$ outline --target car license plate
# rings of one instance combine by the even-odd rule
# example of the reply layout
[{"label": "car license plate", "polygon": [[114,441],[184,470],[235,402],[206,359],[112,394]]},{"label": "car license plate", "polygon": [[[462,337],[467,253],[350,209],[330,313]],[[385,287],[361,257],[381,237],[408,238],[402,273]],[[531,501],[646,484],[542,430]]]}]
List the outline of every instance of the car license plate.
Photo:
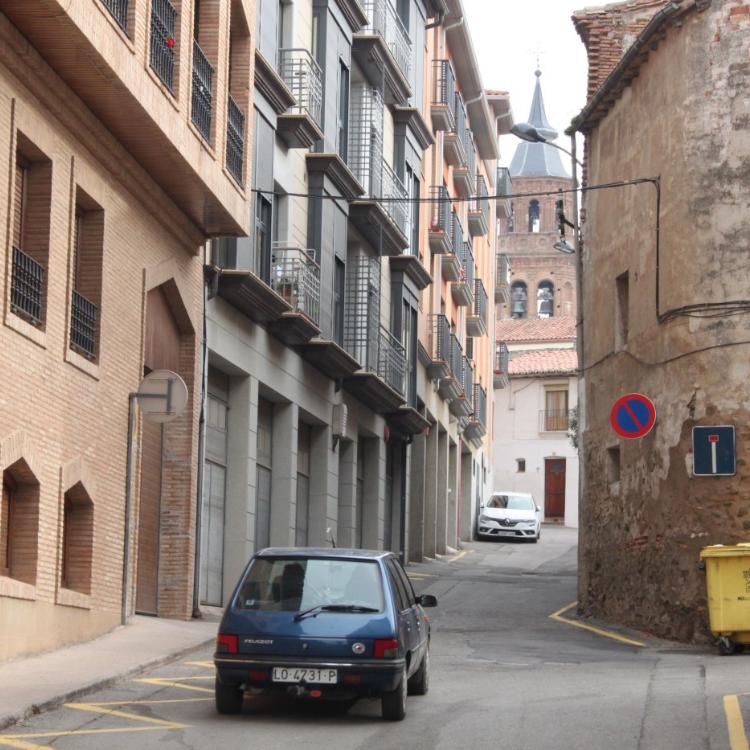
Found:
[{"label": "car license plate", "polygon": [[303,683],[334,684],[337,682],[337,670],[333,669],[305,668],[291,667],[273,667],[272,678],[273,682],[294,683]]}]

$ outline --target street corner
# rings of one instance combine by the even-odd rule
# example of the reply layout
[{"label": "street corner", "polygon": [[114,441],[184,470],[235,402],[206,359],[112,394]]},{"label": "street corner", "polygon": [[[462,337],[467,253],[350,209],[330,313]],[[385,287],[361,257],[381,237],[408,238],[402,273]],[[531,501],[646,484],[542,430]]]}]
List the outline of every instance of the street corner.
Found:
[{"label": "street corner", "polygon": [[549,615],[549,619],[577,629],[585,631],[601,638],[639,649],[649,648],[649,643],[643,634],[621,628],[614,629],[611,625],[593,619],[580,617],[576,611],[578,602],[572,602],[562,607]]}]

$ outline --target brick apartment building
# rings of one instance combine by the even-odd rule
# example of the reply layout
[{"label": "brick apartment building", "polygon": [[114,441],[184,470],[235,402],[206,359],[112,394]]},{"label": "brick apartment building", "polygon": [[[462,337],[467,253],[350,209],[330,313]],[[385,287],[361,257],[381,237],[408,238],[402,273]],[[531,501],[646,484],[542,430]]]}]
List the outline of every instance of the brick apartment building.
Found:
[{"label": "brick apartment building", "polygon": [[179,419],[163,427],[138,422],[135,438],[133,531],[128,611],[188,618],[192,612],[198,418],[200,400],[203,276],[201,250],[207,236],[240,234],[248,224],[246,116],[250,106],[252,3],[241,0],[202,2],[159,0],[5,0],[0,9],[0,177],[4,216],[0,228],[2,289],[0,391],[0,469],[3,473],[0,512],[0,660],[92,638],[121,622],[123,585],[128,399],[146,371],[165,367],[177,371],[189,386],[189,406]]}]

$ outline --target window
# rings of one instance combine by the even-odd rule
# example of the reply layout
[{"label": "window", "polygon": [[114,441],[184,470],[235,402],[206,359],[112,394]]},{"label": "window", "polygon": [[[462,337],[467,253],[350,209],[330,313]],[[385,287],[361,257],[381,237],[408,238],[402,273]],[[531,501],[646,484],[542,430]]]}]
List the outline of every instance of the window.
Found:
[{"label": "window", "polygon": [[335,257],[334,282],[334,340],[339,346],[343,346],[344,338],[345,281],[345,262]]},{"label": "window", "polygon": [[214,109],[213,104],[215,96],[214,88],[215,72],[218,59],[218,36],[215,31],[219,21],[219,0],[194,0],[193,13],[193,28],[191,112],[191,119],[203,138],[210,143],[212,139],[212,117]]},{"label": "window", "polygon": [[73,229],[72,290],[70,328],[70,348],[90,360],[96,360],[98,356],[99,332],[100,328],[104,225],[104,211],[78,187],[76,194],[76,204]]},{"label": "window", "polygon": [[524,510],[535,510],[535,504],[531,495],[518,493],[519,494],[493,494],[487,503],[487,507],[493,509]]},{"label": "window", "polygon": [[213,264],[221,268],[225,268],[232,269],[237,268],[237,237],[220,237],[213,240],[212,257]]},{"label": "window", "polygon": [[517,460],[516,458],[517,469],[517,473],[525,473],[526,471],[526,460],[522,458],[518,458]]},{"label": "window", "polygon": [[410,249],[412,255],[421,257],[419,245],[420,231],[420,180],[418,175],[412,174],[410,190],[410,196],[411,226]]},{"label": "window", "polygon": [[272,227],[272,203],[262,195],[258,193],[256,201],[255,232],[255,272],[265,283],[270,283],[271,251]]},{"label": "window", "polygon": [[308,546],[309,523],[310,477],[311,437],[311,427],[301,422],[298,425],[297,483],[296,500],[296,517],[295,546]]},{"label": "window", "polygon": [[528,211],[528,232],[535,233],[540,232],[540,209],[539,200],[533,199],[529,202]]},{"label": "window", "polygon": [[80,482],[64,494],[63,525],[63,537],[61,583],[61,587],[84,594],[90,594],[93,546],[93,503]]},{"label": "window", "polygon": [[394,590],[400,611],[408,610],[410,606],[409,596],[403,582],[398,574],[394,561],[390,558],[387,562],[387,566],[392,587]]},{"label": "window", "polygon": [[52,165],[50,160],[20,133],[18,133],[13,200],[12,227],[12,266],[10,292],[10,311],[37,327],[44,327],[50,228]]},{"label": "window", "polygon": [[349,94],[350,88],[350,73],[349,69],[343,60],[339,60],[339,88],[337,122],[337,132],[338,154],[345,163],[348,159]]},{"label": "window", "polygon": [[621,351],[627,347],[629,328],[629,274],[626,270],[626,272],[617,277],[615,281],[616,286],[615,293],[615,351]]},{"label": "window", "polygon": [[179,13],[179,0],[151,0],[150,57],[150,66],[154,72],[173,94],[176,94],[177,84],[175,73],[175,64],[178,48],[178,34],[179,24],[177,20]]},{"label": "window", "polygon": [[36,584],[39,506],[39,483],[23,459],[19,459],[2,473],[2,500],[0,504],[0,574],[32,585]]},{"label": "window", "polygon": [[607,479],[609,484],[612,485],[619,483],[620,479],[620,459],[621,457],[619,445],[607,449]]},{"label": "window", "polygon": [[554,286],[552,282],[548,281],[543,281],[539,283],[537,290],[537,314],[539,318],[549,318],[554,316]]},{"label": "window", "polygon": [[567,389],[551,389],[546,391],[545,396],[544,431],[567,431],[569,422],[568,411],[568,393]]},{"label": "window", "polygon": [[402,303],[401,320],[401,334],[400,339],[405,351],[406,364],[405,371],[405,394],[407,406],[416,406],[416,364],[417,314],[413,307],[405,299]]},{"label": "window", "polygon": [[526,284],[521,281],[517,281],[512,284],[511,291],[511,317],[514,319],[522,319],[527,317],[528,297]]}]

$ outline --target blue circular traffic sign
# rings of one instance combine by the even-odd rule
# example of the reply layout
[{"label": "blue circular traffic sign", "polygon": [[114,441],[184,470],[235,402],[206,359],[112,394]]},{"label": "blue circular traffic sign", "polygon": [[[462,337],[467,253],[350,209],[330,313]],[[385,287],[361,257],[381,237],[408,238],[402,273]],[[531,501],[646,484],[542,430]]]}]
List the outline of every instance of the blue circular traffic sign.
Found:
[{"label": "blue circular traffic sign", "polygon": [[611,425],[615,432],[621,437],[629,439],[635,439],[643,437],[650,432],[656,422],[656,412],[653,402],[647,397],[641,394],[633,393],[619,398],[615,403],[611,411],[610,418]]}]

